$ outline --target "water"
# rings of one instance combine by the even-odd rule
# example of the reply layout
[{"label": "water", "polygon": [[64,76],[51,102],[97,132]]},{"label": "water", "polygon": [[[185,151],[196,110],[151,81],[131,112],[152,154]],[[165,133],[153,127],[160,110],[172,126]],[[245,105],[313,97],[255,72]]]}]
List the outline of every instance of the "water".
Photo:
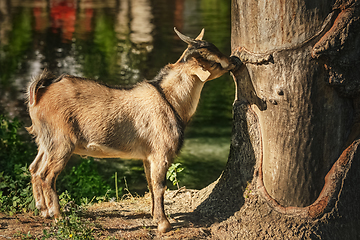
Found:
[{"label": "water", "polygon": [[[133,84],[144,79],[152,79],[162,67],[169,63],[175,63],[187,46],[175,34],[173,30],[174,25],[184,34],[194,37],[205,27],[205,39],[213,43],[225,54],[230,55],[230,1],[216,0],[98,0],[58,0],[14,1],[0,0],[0,113],[19,118],[28,126],[30,122],[24,101],[24,93],[29,80],[46,68],[56,74],[66,73],[100,80],[109,84],[124,85]],[[184,147],[176,161],[180,161],[185,168],[180,177],[180,185],[185,185],[189,188],[201,188],[218,178],[226,163],[230,143],[232,102],[234,98],[234,83],[228,74],[218,79],[210,82],[205,85],[197,112],[187,130]],[[139,192],[146,188],[141,161],[101,161],[102,171],[112,173],[115,169],[127,176],[129,188]]]}]

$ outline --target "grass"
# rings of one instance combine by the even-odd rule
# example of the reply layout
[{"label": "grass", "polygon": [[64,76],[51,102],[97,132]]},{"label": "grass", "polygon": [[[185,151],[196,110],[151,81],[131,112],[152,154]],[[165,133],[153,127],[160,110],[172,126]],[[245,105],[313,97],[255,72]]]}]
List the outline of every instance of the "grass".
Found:
[{"label": "grass", "polygon": [[55,239],[59,240],[72,239],[80,240],[85,239],[95,239],[94,235],[94,231],[95,225],[82,217],[83,213],[88,205],[89,204],[83,204],[79,206],[75,204],[74,200],[66,190],[59,197],[62,213],[62,217],[52,224],[50,230],[43,230],[43,239]]}]

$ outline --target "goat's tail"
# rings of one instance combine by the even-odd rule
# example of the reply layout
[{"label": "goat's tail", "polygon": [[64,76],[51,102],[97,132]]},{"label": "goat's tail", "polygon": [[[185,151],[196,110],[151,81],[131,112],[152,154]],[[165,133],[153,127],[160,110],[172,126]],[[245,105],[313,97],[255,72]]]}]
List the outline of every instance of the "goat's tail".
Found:
[{"label": "goat's tail", "polygon": [[44,69],[44,71],[38,76],[33,78],[30,83],[27,89],[27,99],[29,106],[34,106],[36,103],[36,95],[39,88],[47,86],[54,82],[55,82],[56,77],[50,72],[46,69]]}]

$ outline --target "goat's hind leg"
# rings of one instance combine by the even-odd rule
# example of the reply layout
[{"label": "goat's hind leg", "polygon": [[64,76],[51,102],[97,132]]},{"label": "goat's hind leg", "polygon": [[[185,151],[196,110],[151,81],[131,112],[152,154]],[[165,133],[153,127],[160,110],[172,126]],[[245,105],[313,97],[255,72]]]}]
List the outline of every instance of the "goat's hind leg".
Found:
[{"label": "goat's hind leg", "polygon": [[36,156],[34,160],[29,167],[29,170],[31,174],[32,178],[32,184],[33,194],[35,201],[36,206],[40,211],[42,216],[47,218],[49,215],[48,210],[45,203],[44,194],[43,196],[42,181],[41,176],[39,173],[43,171],[44,165],[46,161],[47,155],[46,157],[46,153],[43,148],[39,147],[37,156]]},{"label": "goat's hind leg", "polygon": [[55,147],[53,152],[50,152],[45,164],[45,166],[42,170],[41,174],[42,178],[42,188],[46,206],[50,217],[54,216],[56,218],[60,217],[60,209],[59,200],[58,196],[56,192],[56,178],[64,168],[69,159],[73,152],[73,148],[69,147],[65,147],[65,145]]}]

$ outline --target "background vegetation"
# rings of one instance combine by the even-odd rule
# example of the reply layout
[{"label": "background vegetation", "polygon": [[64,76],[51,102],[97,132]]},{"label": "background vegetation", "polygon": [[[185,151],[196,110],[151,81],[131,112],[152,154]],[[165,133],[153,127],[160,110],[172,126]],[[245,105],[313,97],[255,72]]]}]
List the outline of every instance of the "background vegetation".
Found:
[{"label": "background vegetation", "polygon": [[[33,211],[37,213],[32,193],[31,178],[27,163],[31,163],[35,156],[37,151],[35,144],[29,140],[28,134],[22,134],[20,130],[22,125],[17,119],[10,120],[3,116],[0,116],[0,188],[0,211],[10,213]],[[114,178],[104,179],[99,173],[97,164],[92,157],[88,159],[82,159],[76,166],[66,169],[57,183],[58,192],[76,204],[81,205],[79,204],[115,199],[116,193]],[[118,192],[122,195],[121,179],[117,179],[118,183]]]}]

